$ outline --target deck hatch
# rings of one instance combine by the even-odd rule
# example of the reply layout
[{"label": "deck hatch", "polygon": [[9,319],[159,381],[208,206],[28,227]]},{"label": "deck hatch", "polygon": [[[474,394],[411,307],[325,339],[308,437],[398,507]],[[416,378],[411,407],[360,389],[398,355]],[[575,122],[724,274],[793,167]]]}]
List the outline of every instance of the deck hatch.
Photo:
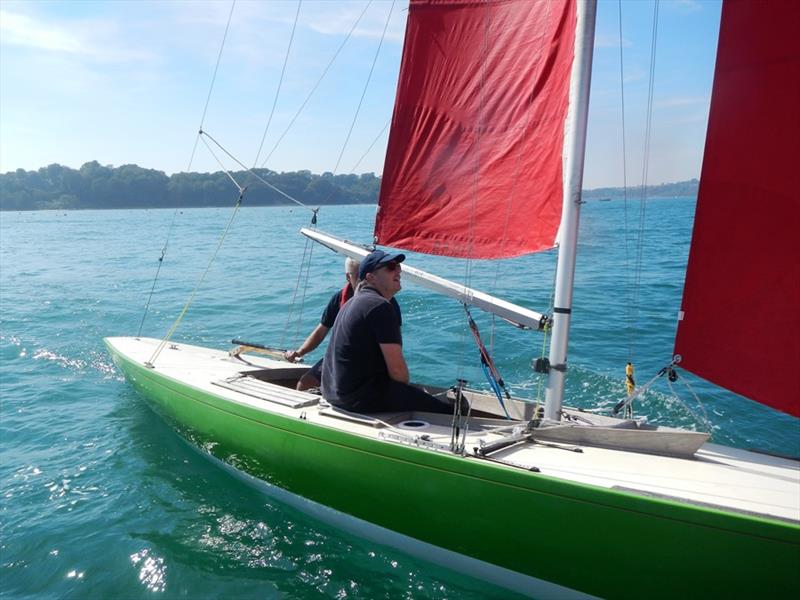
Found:
[{"label": "deck hatch", "polygon": [[262,400],[275,403],[293,408],[300,408],[314,405],[319,402],[319,398],[310,394],[290,389],[245,375],[237,375],[235,376],[212,382],[212,384]]}]

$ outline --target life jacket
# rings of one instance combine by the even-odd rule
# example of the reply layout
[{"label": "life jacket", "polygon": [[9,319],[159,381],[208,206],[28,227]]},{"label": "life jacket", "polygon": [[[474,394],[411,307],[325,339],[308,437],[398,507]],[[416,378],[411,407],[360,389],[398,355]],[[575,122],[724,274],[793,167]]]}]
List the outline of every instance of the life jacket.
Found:
[{"label": "life jacket", "polygon": [[344,304],[354,295],[353,289],[349,282],[343,288],[341,292],[340,297],[339,308],[341,309]]}]

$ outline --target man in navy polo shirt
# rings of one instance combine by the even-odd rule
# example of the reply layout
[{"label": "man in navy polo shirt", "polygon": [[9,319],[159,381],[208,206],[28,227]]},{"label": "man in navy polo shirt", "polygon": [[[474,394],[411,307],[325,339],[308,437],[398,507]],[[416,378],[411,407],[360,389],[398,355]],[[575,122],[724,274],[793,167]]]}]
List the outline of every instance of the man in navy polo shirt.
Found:
[{"label": "man in navy polo shirt", "polygon": [[[319,323],[296,350],[290,350],[285,353],[285,358],[290,362],[296,362],[299,358],[308,354],[317,348],[323,341],[334,324],[336,318],[342,306],[353,297],[359,278],[360,263],[349,257],[345,261],[345,278],[347,282],[343,288],[332,295],[323,312]],[[319,359],[297,382],[296,389],[302,391],[318,388],[320,384],[323,359]],[[400,308],[395,299],[390,300],[397,313],[398,320],[401,324]]]},{"label": "man in navy polo shirt", "polygon": [[338,407],[359,412],[378,412],[412,410],[447,413],[453,409],[446,403],[409,384],[409,372],[402,350],[402,339],[398,314],[391,301],[401,288],[401,265],[406,255],[375,250],[362,260],[359,271],[360,287],[356,295],[341,308],[331,332],[331,339],[323,361],[322,372],[322,394],[327,401]]}]

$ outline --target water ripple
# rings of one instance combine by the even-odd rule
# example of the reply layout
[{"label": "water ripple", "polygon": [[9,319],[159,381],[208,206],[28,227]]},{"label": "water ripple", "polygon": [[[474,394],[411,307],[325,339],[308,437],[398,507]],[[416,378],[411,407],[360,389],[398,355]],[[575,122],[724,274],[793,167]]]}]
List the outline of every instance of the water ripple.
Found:
[{"label": "water ripple", "polygon": [[[153,593],[176,598],[251,598],[444,599],[512,598],[507,592],[334,529],[244,485],[194,451],[148,408],[115,370],[101,338],[137,332],[173,211],[146,211],[81,211],[64,220],[54,213],[3,214],[0,227],[2,309],[0,332],[0,597],[139,598]],[[637,357],[637,379],[645,381],[669,360],[694,205],[678,200],[654,203],[649,213],[661,224],[644,249],[653,266],[643,273],[638,323],[620,303],[629,292],[623,270],[619,208],[613,203],[589,203],[584,208],[567,383],[569,405],[611,407],[624,393],[624,368],[630,346]],[[307,216],[285,208],[243,208],[230,239],[248,239],[248,252],[235,244],[225,247],[177,334],[181,340],[223,348],[233,336],[273,344],[304,337],[318,321],[323,303],[341,277],[341,261],[321,252],[314,253],[301,319],[298,300],[287,324],[304,239],[295,234]],[[461,375],[473,386],[487,389],[461,306],[409,284],[401,293],[404,339],[415,380],[450,386]],[[213,248],[227,211],[200,208],[179,214],[142,334],[157,337],[165,334],[182,308]],[[800,442],[792,419],[688,377],[714,424],[714,442],[800,453]],[[474,266],[469,284],[536,310],[547,310],[551,296],[553,252]],[[500,371],[515,394],[534,399],[541,391],[541,376],[531,373],[530,361],[541,353],[542,336],[517,329],[474,311],[476,321]],[[654,388],[634,408],[652,422],[702,429],[702,411],[689,394],[678,401],[664,386]],[[374,207],[325,207],[326,230],[350,239],[370,239]],[[465,271],[462,261],[409,254],[415,266],[462,281]],[[229,463],[248,468],[247,456],[230,456]],[[30,239],[49,240],[30,253]]]}]

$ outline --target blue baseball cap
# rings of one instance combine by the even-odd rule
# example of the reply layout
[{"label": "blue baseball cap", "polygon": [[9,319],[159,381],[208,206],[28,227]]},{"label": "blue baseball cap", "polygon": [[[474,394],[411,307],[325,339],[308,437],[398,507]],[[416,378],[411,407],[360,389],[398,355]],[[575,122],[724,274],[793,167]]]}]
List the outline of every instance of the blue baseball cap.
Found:
[{"label": "blue baseball cap", "polygon": [[386,263],[393,262],[402,263],[405,259],[405,255],[401,253],[389,253],[376,249],[369,254],[361,261],[359,271],[359,279],[364,280],[367,274],[374,271]]}]

